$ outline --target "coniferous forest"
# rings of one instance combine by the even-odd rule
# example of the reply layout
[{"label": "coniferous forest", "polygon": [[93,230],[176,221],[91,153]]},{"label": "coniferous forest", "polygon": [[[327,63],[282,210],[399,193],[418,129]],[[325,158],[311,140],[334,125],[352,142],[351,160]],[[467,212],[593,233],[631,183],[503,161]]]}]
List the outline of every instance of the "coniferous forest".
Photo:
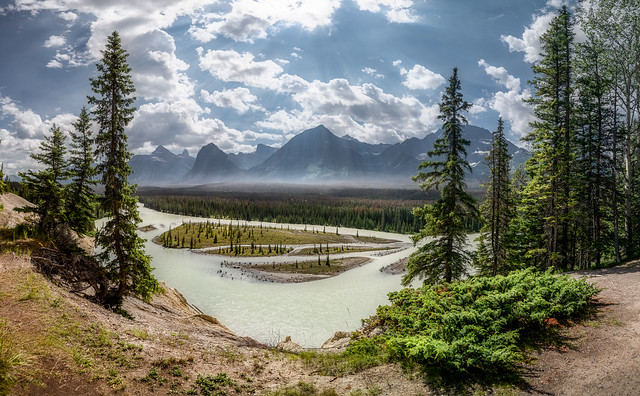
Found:
[{"label": "coniferous forest", "polygon": [[[425,225],[423,219],[413,215],[413,208],[425,201],[409,198],[372,199],[361,196],[339,197],[322,194],[280,194],[268,196],[262,193],[241,192],[196,194],[186,191],[181,194],[170,194],[163,190],[155,191],[140,190],[139,199],[145,206],[158,211],[191,216],[235,219],[249,221],[336,226],[401,233],[416,233]],[[470,218],[467,222],[467,231],[476,232],[480,229],[481,223]]]},{"label": "coniferous forest", "polygon": [[[491,264],[482,263],[492,273],[502,273],[514,266],[555,267],[564,270],[580,269],[637,258],[639,245],[635,229],[640,212],[639,187],[639,113],[640,73],[638,3],[603,0],[581,10],[574,16],[564,6],[541,39],[541,61],[534,64],[533,95],[529,101],[536,117],[525,140],[532,150],[532,158],[509,180],[504,179],[505,165],[498,131],[489,160],[493,175],[488,188],[483,239]],[[584,39],[576,40],[575,26],[579,23],[584,33]]]}]

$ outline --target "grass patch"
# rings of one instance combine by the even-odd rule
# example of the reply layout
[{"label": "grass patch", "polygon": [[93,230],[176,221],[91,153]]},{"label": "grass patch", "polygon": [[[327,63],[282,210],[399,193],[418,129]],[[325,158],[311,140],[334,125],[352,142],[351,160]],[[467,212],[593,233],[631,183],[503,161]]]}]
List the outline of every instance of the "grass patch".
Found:
[{"label": "grass patch", "polygon": [[128,329],[128,333],[140,340],[148,340],[150,337],[149,333],[146,330],[142,329],[134,328],[129,330]]},{"label": "grass patch", "polygon": [[16,344],[16,341],[12,335],[13,331],[4,320],[0,320],[0,396],[8,395],[10,391],[16,382],[16,377],[19,373],[19,371],[29,366],[30,358],[21,351]]},{"label": "grass patch", "polygon": [[242,391],[238,384],[225,373],[220,373],[215,376],[207,375],[197,375],[196,384],[199,389],[201,395],[206,396],[218,396],[227,395],[226,389],[231,388],[238,394]]},{"label": "grass patch", "polygon": [[279,390],[268,392],[265,393],[265,396],[338,396],[338,393],[334,389],[317,390],[314,384],[300,381],[296,386],[289,387]]},{"label": "grass patch", "polygon": [[225,225],[213,222],[185,223],[160,235],[153,240],[164,247],[197,249],[212,247],[224,247],[227,252],[222,254],[229,254],[229,249],[233,255],[239,247],[244,247],[244,252],[238,252],[237,255],[255,255],[253,256],[280,254],[288,252],[291,245],[316,244],[346,244],[353,243],[354,238],[359,241],[373,243],[389,243],[395,241],[370,237],[362,237],[344,236],[334,233],[328,233],[321,231],[308,231],[247,226],[239,224],[235,225]]},{"label": "grass patch", "polygon": [[300,353],[300,357],[305,365],[314,369],[314,371],[320,375],[333,376],[343,376],[359,372],[371,367],[386,363],[390,361],[390,356],[388,350],[381,344],[374,340],[363,338],[358,342],[350,344],[344,352],[338,353],[320,353],[312,351],[304,351]]},{"label": "grass patch", "polygon": [[159,359],[152,362],[152,365],[163,369],[167,369],[172,366],[174,367],[187,365],[189,363],[193,363],[194,359],[193,355],[186,358],[178,358],[172,357]]}]

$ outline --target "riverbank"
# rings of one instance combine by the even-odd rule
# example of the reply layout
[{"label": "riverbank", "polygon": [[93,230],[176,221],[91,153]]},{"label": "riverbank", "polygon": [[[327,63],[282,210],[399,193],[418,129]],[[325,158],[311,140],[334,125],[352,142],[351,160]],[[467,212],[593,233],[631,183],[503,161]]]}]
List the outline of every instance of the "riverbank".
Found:
[{"label": "riverbank", "polygon": [[[11,253],[0,255],[0,362],[0,394],[35,396],[45,394],[55,396],[94,394],[110,395],[133,394],[210,394],[269,395],[282,394],[284,389],[306,389],[305,395],[364,395],[431,394],[422,381],[408,378],[398,365],[384,365],[353,374],[340,377],[318,375],[296,355],[233,333],[216,319],[198,311],[176,290],[164,285],[165,293],[153,296],[149,303],[127,296],[122,307],[131,317],[125,317],[105,309],[52,284],[41,275],[33,271],[28,257]],[[3,388],[11,377],[13,385]]]}]

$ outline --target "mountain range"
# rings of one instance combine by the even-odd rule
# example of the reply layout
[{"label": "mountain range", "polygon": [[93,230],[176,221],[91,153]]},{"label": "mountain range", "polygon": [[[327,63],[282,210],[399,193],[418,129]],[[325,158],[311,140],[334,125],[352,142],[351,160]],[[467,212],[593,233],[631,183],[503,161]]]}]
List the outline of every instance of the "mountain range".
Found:
[{"label": "mountain range", "polygon": [[[415,185],[410,178],[417,173],[417,167],[426,158],[436,139],[443,135],[441,130],[421,138],[411,138],[397,144],[371,144],[359,141],[347,135],[339,137],[320,124],[314,128],[301,132],[279,148],[259,144],[253,153],[226,154],[211,142],[203,147],[193,159],[186,150],[178,156],[160,145],[151,155],[136,155],[129,161],[133,171],[130,181],[143,185],[154,185],[159,186],[216,183],[294,183],[315,184],[343,183],[373,186],[385,185],[400,186]],[[467,151],[467,160],[472,168],[472,173],[468,175],[466,181],[469,187],[476,187],[488,179],[489,170],[484,159],[490,151],[492,136],[490,130],[466,124],[463,128],[463,136],[470,141]],[[508,142],[512,171],[531,157],[528,151]]]}]

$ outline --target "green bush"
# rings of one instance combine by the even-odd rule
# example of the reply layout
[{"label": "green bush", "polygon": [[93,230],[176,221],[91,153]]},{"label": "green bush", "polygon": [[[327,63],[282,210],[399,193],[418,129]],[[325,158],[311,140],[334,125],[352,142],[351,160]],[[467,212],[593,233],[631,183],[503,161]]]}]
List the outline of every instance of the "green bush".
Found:
[{"label": "green bush", "polygon": [[[417,364],[429,371],[455,375],[467,372],[501,372],[514,369],[514,364],[523,359],[523,335],[530,335],[565,320],[577,317],[585,312],[598,289],[582,280],[571,279],[567,276],[556,276],[550,271],[539,273],[532,269],[513,271],[506,276],[486,277],[475,277],[462,281],[424,287],[417,289],[405,289],[389,294],[390,305],[378,307],[376,316],[369,319],[368,323],[373,326],[382,326],[384,333],[372,339],[361,339],[353,342],[349,349],[366,355],[372,353],[380,355],[382,349],[395,360],[405,363]],[[377,343],[378,349],[370,347],[372,342]]]}]

